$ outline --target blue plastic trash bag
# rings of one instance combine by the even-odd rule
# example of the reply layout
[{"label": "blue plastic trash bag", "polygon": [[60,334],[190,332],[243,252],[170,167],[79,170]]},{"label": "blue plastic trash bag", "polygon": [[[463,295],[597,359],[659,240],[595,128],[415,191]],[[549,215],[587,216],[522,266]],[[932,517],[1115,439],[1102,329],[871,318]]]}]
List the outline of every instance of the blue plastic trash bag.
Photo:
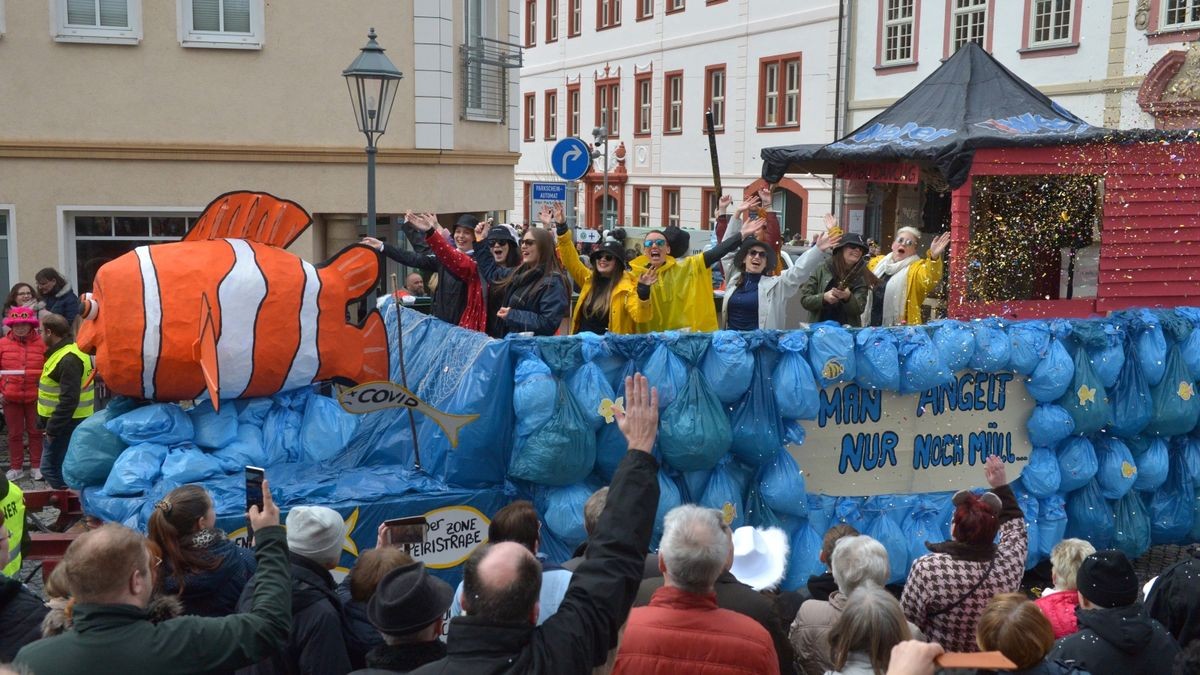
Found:
[{"label": "blue plastic trash bag", "polygon": [[1119,499],[1132,489],[1137,477],[1137,468],[1130,450],[1126,444],[1116,437],[1102,437],[1095,438],[1094,445],[1099,463],[1097,479],[1102,489],[1104,499],[1115,500]]},{"label": "blue plastic trash bag", "polygon": [[642,372],[658,391],[660,410],[665,410],[674,400],[687,383],[689,368],[676,354],[671,348],[672,343],[679,339],[680,334],[669,332],[661,334],[661,341],[648,358]]},{"label": "blue plastic trash bag", "polygon": [[534,349],[523,353],[519,356],[514,372],[513,399],[513,410],[516,423],[516,436],[519,442],[547,423],[554,411],[554,406],[558,392],[558,383],[547,366]]},{"label": "blue plastic trash bag", "polygon": [[268,463],[261,429],[249,424],[241,424],[238,428],[237,436],[234,441],[222,448],[209,453],[219,461],[223,472],[227,474],[242,471],[246,465],[252,466],[263,467]]},{"label": "blue plastic trash bag", "polygon": [[785,419],[783,422],[783,430],[785,443],[797,445],[802,445],[806,437],[806,432],[802,424],[796,420]]},{"label": "blue plastic trash bag", "polygon": [[791,547],[785,580],[782,585],[783,590],[794,591],[806,585],[810,576],[822,575],[826,570],[824,564],[819,560],[823,542],[823,533],[818,533],[808,524],[802,524],[792,533]]},{"label": "blue plastic trash bag", "polygon": [[194,434],[192,422],[186,413],[176,404],[162,403],[155,403],[132,410],[107,422],[106,427],[121,438],[125,443],[132,445],[144,442],[151,442],[168,445],[192,441]]},{"label": "blue plastic trash bag", "polygon": [[262,428],[266,417],[273,405],[273,401],[268,397],[237,400],[234,405],[239,424],[249,424]]},{"label": "blue plastic trash bag", "polygon": [[1066,503],[1065,498],[1061,495],[1055,495],[1039,500],[1038,539],[1038,552],[1040,560],[1049,558],[1054,546],[1058,544],[1064,537],[1067,522]]},{"label": "blue plastic trash bag", "polygon": [[1200,438],[1193,436],[1178,436],[1170,439],[1171,454],[1177,454],[1183,457],[1185,466],[1192,481],[1200,485]]},{"label": "blue plastic trash bag", "polygon": [[1150,548],[1151,530],[1149,514],[1143,502],[1135,492],[1129,492],[1117,502],[1114,508],[1114,523],[1113,546],[1122,551],[1132,560],[1144,554]]},{"label": "blue plastic trash bag", "polygon": [[206,399],[194,407],[190,412],[194,433],[194,443],[202,448],[213,449],[224,447],[235,439],[237,434],[238,420],[236,411],[232,401],[224,401],[219,412],[215,411],[211,400]]},{"label": "blue plastic trash bag", "polygon": [[881,508],[882,499],[875,497],[867,499],[863,509],[869,518],[866,528],[862,533],[875,539],[884,545],[888,552],[889,568],[888,584],[902,582],[908,571],[908,543],[904,533],[899,525],[889,514],[885,508]]},{"label": "blue plastic trash bag", "polygon": [[744,510],[745,514],[745,524],[757,528],[763,528],[778,527],[786,529],[785,525],[780,518],[766,502],[758,485],[754,484],[750,489],[746,499]]},{"label": "blue plastic trash bag", "polygon": [[753,466],[761,466],[773,458],[783,445],[781,424],[772,386],[762,363],[763,355],[761,350],[756,354],[752,383],[749,391],[732,413],[732,438],[731,451],[739,459]]},{"label": "blue plastic trash bag", "polygon": [[1061,398],[1071,385],[1074,372],[1074,363],[1058,335],[1069,333],[1069,325],[1064,321],[1054,321],[1054,325],[1060,327],[1052,332],[1056,335],[1051,339],[1044,358],[1035,367],[1027,382],[1027,389],[1033,398],[1041,403],[1055,402]]},{"label": "blue plastic trash bag", "polygon": [[106,495],[129,497],[139,496],[150,490],[162,474],[162,466],[168,451],[166,446],[149,443],[143,443],[126,448],[116,460],[103,489]]},{"label": "blue plastic trash bag", "polygon": [[941,320],[930,323],[929,327],[933,330],[933,340],[943,361],[952,372],[956,372],[968,366],[975,352],[975,335],[969,324],[953,320]]},{"label": "blue plastic trash bag", "polygon": [[708,337],[703,334],[687,334],[680,337],[671,348],[688,364],[686,381],[673,402],[662,412],[657,442],[663,461],[678,471],[710,470],[729,449],[732,441],[729,418],[721,402],[710,388],[696,364],[708,346]]},{"label": "blue plastic trash bag", "polygon": [[1031,569],[1041,560],[1038,554],[1039,546],[1038,535],[1039,503],[1036,497],[1024,488],[1022,479],[1013,482],[1013,489],[1027,526],[1027,557],[1025,563],[1025,570]]},{"label": "blue plastic trash bag", "polygon": [[676,478],[681,490],[681,497],[685,503],[699,503],[702,498],[714,469],[683,472],[680,472]]},{"label": "blue plastic trash bag", "polygon": [[1051,449],[1039,446],[1035,446],[1032,451],[1028,463],[1021,473],[1021,480],[1029,492],[1036,497],[1045,498],[1059,492],[1060,488],[1061,475],[1057,457]]},{"label": "blue plastic trash bag", "polygon": [[1074,429],[1074,422],[1069,413],[1058,405],[1052,404],[1040,404],[1035,406],[1034,410],[1027,422],[1027,427],[1031,443],[1035,446],[1054,447],[1061,441],[1071,435]]},{"label": "blue plastic trash bag", "polygon": [[263,426],[264,447],[266,451],[268,466],[299,461],[303,455],[300,432],[304,416],[288,407],[275,405],[265,418]]},{"label": "blue plastic trash bag", "polygon": [[1169,475],[1167,480],[1159,490],[1153,493],[1149,506],[1151,522],[1151,538],[1153,544],[1175,544],[1184,542],[1191,529],[1195,491],[1183,457],[1178,454],[1171,458]]},{"label": "blue plastic trash bag", "polygon": [[361,417],[347,412],[334,399],[325,396],[315,395],[308,399],[301,422],[300,437],[304,461],[320,462],[332,459],[342,452],[350,441],[358,427]]},{"label": "blue plastic trash bag", "polygon": [[1154,491],[1161,487],[1168,477],[1170,463],[1167,442],[1161,438],[1155,438],[1149,444],[1145,451],[1134,456],[1134,460],[1137,467],[1137,476],[1133,488],[1140,491]]},{"label": "blue plastic trash bag", "polygon": [[1102,490],[1097,480],[1091,480],[1082,488],[1070,494],[1067,498],[1067,507],[1068,520],[1066,536],[1088,540],[1098,550],[1110,547],[1113,535],[1114,521],[1112,509],[1102,495]]},{"label": "blue plastic trash bag", "polygon": [[164,480],[171,481],[180,484],[194,483],[223,474],[220,463],[216,458],[202,451],[194,445],[171,447],[162,463],[162,476]]},{"label": "blue plastic trash bag", "polygon": [[1002,323],[996,318],[971,321],[975,340],[975,348],[969,363],[971,369],[978,370],[989,373],[995,373],[1008,369],[1011,356],[1011,346],[1008,335],[1005,331]]},{"label": "blue plastic trash bag", "polygon": [[543,508],[540,508],[547,526],[567,547],[573,550],[588,538],[584,525],[584,505],[595,490],[585,482],[568,486],[545,488],[541,495]]},{"label": "blue plastic trash bag", "polygon": [[860,330],[855,334],[856,382],[862,387],[872,389],[895,391],[900,388],[900,361],[895,330],[868,327]]},{"label": "blue plastic trash bag", "polygon": [[846,523],[861,532],[865,530],[867,523],[867,518],[863,511],[864,497],[838,497],[834,510],[834,516],[830,526],[839,523]]},{"label": "blue plastic trash bag", "polygon": [[901,361],[900,393],[909,393],[928,390],[953,381],[954,374],[941,359],[939,352],[925,328],[921,327],[908,327],[903,330],[898,349]]},{"label": "blue plastic trash bag", "polygon": [[[1124,330],[1120,324],[1114,321],[1085,320],[1072,322],[1072,337],[1087,350],[1089,360],[1089,364],[1103,386],[1111,387],[1115,384],[1125,360],[1124,341]],[[1078,360],[1075,367],[1078,371]]]},{"label": "blue plastic trash bag", "polygon": [[578,405],[570,394],[565,384],[559,381],[556,400],[550,419],[528,437],[522,445],[514,450],[509,468],[509,475],[514,478],[544,485],[568,485],[581,481],[591,472],[596,460],[596,437],[584,419]]},{"label": "blue plastic trash bag", "polygon": [[1183,361],[1178,343],[1169,349],[1165,371],[1158,384],[1151,386],[1152,416],[1144,431],[1147,435],[1170,436],[1186,434],[1196,427],[1200,414],[1200,393],[1196,389],[1196,384]]},{"label": "blue plastic trash bag", "polygon": [[790,515],[798,517],[808,517],[808,507],[804,479],[799,465],[787,450],[780,450],[772,462],[761,467],[759,487],[764,501],[777,514]]},{"label": "blue plastic trash bag", "polygon": [[[711,345],[701,361],[700,370],[714,392],[723,403],[732,404],[739,400],[746,392],[750,385],[753,365],[753,357],[746,339],[739,332],[724,330],[711,333]],[[807,335],[799,333],[805,339],[807,343]]]},{"label": "blue plastic trash bag", "polygon": [[[819,392],[813,374],[804,354],[808,344],[807,334],[800,331],[791,331],[781,335],[778,341],[780,356],[774,372],[774,393],[780,415],[786,419],[797,419],[810,420],[816,418],[820,409]],[[753,374],[753,366],[747,371]]]},{"label": "blue plastic trash bag", "polygon": [[1186,339],[1182,343],[1182,354],[1186,364],[1194,379],[1200,380],[1200,308],[1188,307],[1179,307],[1174,310],[1180,318],[1190,323],[1192,330]]},{"label": "blue plastic trash bag", "polygon": [[918,558],[930,552],[925,542],[936,543],[946,539],[945,529],[947,525],[946,520],[947,511],[950,506],[950,495],[926,494],[919,496],[916,504],[903,523],[902,528],[907,544],[907,556],[909,565]]},{"label": "blue plastic trash bag", "polygon": [[1159,317],[1150,309],[1135,310],[1129,321],[1130,332],[1134,337],[1134,350],[1148,385],[1153,386],[1159,383],[1165,373],[1167,356],[1167,343]]},{"label": "blue plastic trash bag", "polygon": [[[628,450],[627,441],[614,420],[606,423],[597,434],[596,447],[596,472],[606,483],[610,482],[620,462]],[[616,399],[625,399],[625,377],[634,375],[637,371],[637,363],[635,358],[630,358],[619,375],[614,393]]]},{"label": "blue plastic trash bag", "polygon": [[1200,495],[1199,493],[1193,501],[1193,516],[1192,527],[1188,535],[1188,540],[1193,542],[1200,541]]},{"label": "blue plastic trash bag", "polygon": [[727,524],[734,530],[745,524],[743,510],[744,496],[730,472],[728,458],[723,458],[713,470],[710,475],[702,496],[697,502],[702,506],[718,510],[723,514]]},{"label": "blue plastic trash bag", "polygon": [[1024,321],[1012,324],[1007,328],[1011,347],[1009,365],[1012,370],[1024,375],[1031,375],[1039,364],[1048,354],[1051,332],[1049,325],[1043,321]]},{"label": "blue plastic trash bag", "polygon": [[824,387],[830,387],[837,383],[853,381],[856,375],[856,365],[854,339],[851,333],[835,322],[827,321],[813,324],[810,332],[808,350],[808,358],[818,382]]},{"label": "blue plastic trash bag", "polygon": [[808,500],[809,514],[808,519],[811,526],[823,537],[832,524],[837,501],[837,497],[817,494],[808,494]]},{"label": "blue plastic trash bag", "polygon": [[584,418],[593,432],[600,430],[605,423],[605,419],[600,410],[603,400],[615,400],[616,396],[612,388],[609,384],[599,364],[594,361],[587,361],[567,378],[568,389],[579,405]]},{"label": "blue plastic trash bag", "polygon": [[1125,438],[1132,438],[1143,432],[1153,415],[1153,405],[1150,389],[1142,372],[1140,361],[1135,354],[1127,354],[1116,383],[1113,389],[1111,417],[1109,430],[1116,435]]},{"label": "blue plastic trash bag", "polygon": [[97,412],[80,423],[72,434],[67,452],[62,465],[63,480],[72,488],[78,490],[90,486],[103,486],[115,461],[128,445],[106,427],[107,422],[133,409],[137,404],[134,400],[121,395],[111,400],[106,408]]},{"label": "blue plastic trash bag", "polygon": [[88,486],[81,491],[81,499],[84,512],[107,522],[121,523],[134,530],[141,525],[136,521],[140,509],[144,504],[143,500],[130,499],[126,497],[107,495],[100,487]]},{"label": "blue plastic trash bag", "polygon": [[1077,346],[1073,362],[1074,374],[1070,385],[1065,394],[1059,399],[1058,404],[1070,413],[1074,421],[1074,433],[1081,435],[1090,435],[1104,428],[1111,421],[1111,405],[1105,388],[1093,370],[1087,351],[1081,346]]},{"label": "blue plastic trash bag", "polygon": [[1075,436],[1066,440],[1059,446],[1058,455],[1058,460],[1060,472],[1060,491],[1064,493],[1076,491],[1093,479],[1099,468],[1099,463],[1096,451],[1092,442],[1086,438]]},{"label": "blue plastic trash bag", "polygon": [[661,470],[657,473],[660,495],[655,517],[652,539],[652,548],[656,550],[662,534],[664,519],[667,513],[683,503],[681,494],[676,482]]}]

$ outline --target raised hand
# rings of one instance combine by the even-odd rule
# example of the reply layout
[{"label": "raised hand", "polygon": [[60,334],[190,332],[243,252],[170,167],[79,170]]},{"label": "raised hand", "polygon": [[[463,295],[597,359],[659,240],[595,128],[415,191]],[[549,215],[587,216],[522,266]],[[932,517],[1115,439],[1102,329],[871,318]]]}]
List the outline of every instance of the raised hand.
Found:
[{"label": "raised hand", "polygon": [[768,206],[771,204],[771,188],[768,186],[764,186],[758,190],[757,196],[758,196],[761,205]]},{"label": "raised hand", "polygon": [[757,209],[760,203],[760,199],[757,195],[753,195],[738,205],[736,212],[738,214],[754,209]]},{"label": "raised hand", "polygon": [[935,659],[945,652],[938,643],[927,643],[914,640],[907,640],[894,645],[891,651],[889,666],[887,671],[889,675],[933,675],[938,669],[935,663]]},{"label": "raised hand", "polygon": [[987,458],[985,466],[985,472],[986,478],[990,487],[995,488],[1008,484],[1005,467],[1004,464],[997,455],[993,455]]},{"label": "raised hand", "polygon": [[478,223],[475,228],[475,236],[477,241],[483,241],[486,237],[490,224],[487,220],[485,220]]},{"label": "raised hand", "polygon": [[740,231],[743,238],[752,236],[758,233],[766,224],[766,220],[763,218],[755,218],[755,219],[745,222],[742,226]]},{"label": "raised hand", "polygon": [[539,210],[538,214],[538,218],[543,227],[549,229],[553,221],[553,215],[548,205],[543,204]]},{"label": "raised hand", "polygon": [[732,195],[726,194],[722,194],[718,200],[718,207],[722,212],[728,208],[731,204],[733,200]]},{"label": "raised hand", "polygon": [[656,282],[658,278],[657,270],[653,268],[648,268],[639,278],[639,283],[649,286],[653,286]]},{"label": "raised hand", "polygon": [[375,237],[363,237],[360,241],[360,243],[371,247],[377,250],[383,250],[383,242]]},{"label": "raised hand", "polygon": [[624,411],[614,411],[616,421],[620,430],[626,439],[629,449],[651,454],[657,435],[659,411],[657,388],[651,388],[645,375],[638,373],[625,379],[626,389]]},{"label": "raised hand", "polygon": [[565,224],[566,220],[564,206],[561,202],[555,202],[553,209],[553,218],[555,223],[560,224]]},{"label": "raised hand", "polygon": [[823,223],[826,230],[832,230],[838,227],[838,222],[836,218],[832,213],[824,214]]},{"label": "raised hand", "polygon": [[935,238],[931,243],[929,251],[931,257],[936,259],[941,257],[947,248],[950,242],[950,233],[945,233]]},{"label": "raised hand", "polygon": [[821,233],[818,237],[816,245],[821,252],[827,252],[835,248],[841,242],[842,236],[841,234],[831,235],[828,229],[826,231]]}]

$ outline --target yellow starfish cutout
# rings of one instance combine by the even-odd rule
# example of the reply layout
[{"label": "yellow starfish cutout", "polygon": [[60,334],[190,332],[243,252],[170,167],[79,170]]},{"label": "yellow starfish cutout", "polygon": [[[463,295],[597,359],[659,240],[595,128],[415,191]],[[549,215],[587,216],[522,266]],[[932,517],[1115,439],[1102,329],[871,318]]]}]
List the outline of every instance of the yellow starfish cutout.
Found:
[{"label": "yellow starfish cutout", "polygon": [[1122,462],[1121,469],[1122,476],[1127,479],[1135,476],[1137,472],[1135,466],[1126,460],[1125,462]]},{"label": "yellow starfish cutout", "polygon": [[1187,401],[1191,399],[1195,393],[1193,383],[1186,381],[1181,381],[1178,388],[1178,395],[1182,400]]},{"label": "yellow starfish cutout", "polygon": [[1079,388],[1077,394],[1080,406],[1083,406],[1090,402],[1095,402],[1096,389],[1089,387],[1085,384],[1082,384]]},{"label": "yellow starfish cutout", "polygon": [[623,405],[624,401],[623,397],[619,397],[614,401],[606,398],[602,400],[598,412],[605,420],[606,424],[614,421],[616,413],[624,413]]},{"label": "yellow starfish cutout", "polygon": [[359,515],[359,508],[356,507],[349,517],[344,520],[346,526],[345,535],[342,545],[342,550],[347,552],[356,557],[360,554],[356,544],[352,538],[352,535],[355,529]]},{"label": "yellow starfish cutout", "polygon": [[729,526],[736,517],[736,508],[731,502],[725,502],[722,508],[722,516],[723,522]]}]

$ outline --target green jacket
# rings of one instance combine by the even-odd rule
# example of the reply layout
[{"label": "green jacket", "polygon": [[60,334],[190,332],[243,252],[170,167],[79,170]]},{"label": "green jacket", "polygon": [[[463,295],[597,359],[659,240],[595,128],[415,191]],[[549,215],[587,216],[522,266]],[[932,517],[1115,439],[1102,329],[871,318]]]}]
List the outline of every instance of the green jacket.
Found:
[{"label": "green jacket", "polygon": [[[821,321],[821,313],[824,302],[822,296],[833,278],[832,260],[820,265],[799,291],[802,306],[810,313],[806,321],[813,323]],[[842,303],[842,318],[839,323],[855,327],[861,326],[861,315],[865,309],[869,290],[861,274],[853,278],[851,289],[851,297]]]},{"label": "green jacket", "polygon": [[74,607],[73,628],[61,635],[33,642],[21,649],[14,661],[39,675],[149,675],[157,673],[203,673],[229,671],[256,663],[286,645],[291,628],[291,588],[285,529],[281,525],[256,531],[257,582],[252,612],[217,618],[185,616],[154,624],[149,621],[146,612],[131,605],[105,604],[79,604]]}]

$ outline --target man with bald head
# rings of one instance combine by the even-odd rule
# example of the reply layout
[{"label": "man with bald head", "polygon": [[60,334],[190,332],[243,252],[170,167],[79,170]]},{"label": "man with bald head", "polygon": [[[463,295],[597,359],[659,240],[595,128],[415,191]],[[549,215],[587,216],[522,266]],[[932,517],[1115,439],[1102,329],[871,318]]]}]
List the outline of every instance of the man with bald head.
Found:
[{"label": "man with bald head", "polygon": [[659,495],[656,461],[650,453],[657,435],[658,396],[641,374],[626,379],[626,412],[617,414],[617,423],[630,448],[611,481],[608,501],[588,539],[587,556],[575,571],[558,611],[540,626],[536,626],[542,567],[529,549],[514,541],[480,546],[465,563],[461,604],[465,613],[450,622],[446,658],[411,672],[415,674],[520,673],[586,674],[605,661],[630,610],[641,577]]},{"label": "man with bald head", "polygon": [[414,296],[424,296],[428,295],[423,277],[419,273],[413,272],[407,276],[405,284],[405,289]]},{"label": "man with bald head", "polygon": [[247,516],[255,534],[257,566],[254,602],[250,612],[218,618],[183,616],[152,624],[146,610],[154,587],[152,570],[162,561],[151,557],[141,534],[113,522],[84,533],[69,546],[63,559],[68,587],[75,602],[72,630],[24,646],[14,661],[38,674],[73,675],[127,675],[131,673],[204,673],[229,671],[249,665],[278,651],[286,643],[291,626],[291,594],[288,576],[286,536],[266,481],[263,484],[263,507],[252,506]]}]

